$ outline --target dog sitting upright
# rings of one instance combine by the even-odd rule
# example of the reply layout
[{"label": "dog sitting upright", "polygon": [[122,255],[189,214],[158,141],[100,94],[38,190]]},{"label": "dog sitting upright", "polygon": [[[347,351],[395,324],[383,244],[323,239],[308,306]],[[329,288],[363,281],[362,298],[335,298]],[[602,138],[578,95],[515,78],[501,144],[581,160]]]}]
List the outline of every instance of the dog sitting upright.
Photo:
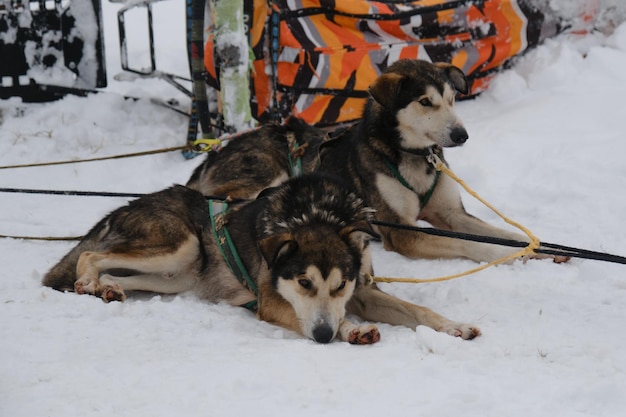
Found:
[{"label": "dog sitting upright", "polygon": [[[376,220],[411,225],[421,218],[439,229],[524,241],[528,240],[526,236],[494,227],[468,214],[462,204],[457,184],[445,175],[440,175],[427,159],[434,153],[445,162],[442,148],[460,146],[469,138],[467,132],[454,110],[455,92],[467,94],[469,90],[468,81],[461,70],[451,65],[441,63],[433,64],[418,60],[400,60],[391,65],[370,87],[368,98],[361,121],[338,139],[322,145],[320,171],[334,174],[350,182],[359,195],[376,211]],[[467,258],[477,261],[492,261],[510,254],[519,249],[429,235],[385,227],[379,227],[385,248],[412,258]],[[561,262],[567,258],[557,257]]]},{"label": "dog sitting upright", "polygon": [[[342,340],[357,344],[375,343],[381,336],[373,324],[353,324],[345,318],[346,310],[365,319],[415,327],[422,324],[468,340],[480,334],[478,327],[451,321],[425,308],[402,301],[360,281],[363,272],[372,272],[368,241],[375,235],[369,223],[372,212],[357,195],[337,180],[318,175],[293,178],[254,201],[241,205],[226,214],[196,191],[179,185],[144,196],[112,212],[93,227],[78,245],[45,275],[43,284],[55,289],[99,296],[106,301],[124,301],[127,291],[148,291],[173,294],[192,290],[201,298],[214,302],[225,301],[235,306],[244,305],[257,310],[258,318],[295,331],[320,343],[326,343],[338,336]],[[234,253],[226,247],[236,247]]]},{"label": "dog sitting upright", "polygon": [[290,117],[282,124],[272,123],[264,125],[235,137],[224,148],[209,153],[203,163],[196,168],[186,185],[208,196],[226,196],[236,199],[254,199],[262,190],[278,185],[290,177],[312,172],[316,169],[319,161],[318,154],[319,145],[328,138],[322,130],[313,127],[298,118]]}]

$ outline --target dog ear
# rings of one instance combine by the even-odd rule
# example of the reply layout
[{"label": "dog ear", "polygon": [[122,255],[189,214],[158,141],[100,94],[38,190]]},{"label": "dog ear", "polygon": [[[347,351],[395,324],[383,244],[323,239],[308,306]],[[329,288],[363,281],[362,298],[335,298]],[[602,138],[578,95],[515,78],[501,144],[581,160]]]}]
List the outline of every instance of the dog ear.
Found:
[{"label": "dog ear", "polygon": [[376,102],[387,109],[392,109],[396,98],[401,89],[402,83],[404,79],[404,76],[394,73],[386,73],[377,78],[369,87],[369,93]]},{"label": "dog ear", "polygon": [[338,145],[343,138],[343,136],[338,136],[340,137],[330,138],[321,143],[318,148],[318,156],[321,162],[324,158],[333,149]]},{"label": "dog ear", "polygon": [[373,229],[370,223],[364,220],[363,220],[344,227],[339,233],[342,238],[348,240],[350,243],[361,251],[364,250],[370,240],[381,238]]},{"label": "dog ear", "polygon": [[462,70],[455,66],[447,63],[440,63],[442,62],[433,64],[440,68],[457,91],[463,94],[468,94],[470,89],[469,86],[469,82],[466,77]]},{"label": "dog ear", "polygon": [[282,233],[270,236],[259,241],[259,248],[267,264],[270,269],[274,266],[279,259],[285,257],[289,256],[297,250],[298,246],[296,241],[295,241],[290,233]]}]

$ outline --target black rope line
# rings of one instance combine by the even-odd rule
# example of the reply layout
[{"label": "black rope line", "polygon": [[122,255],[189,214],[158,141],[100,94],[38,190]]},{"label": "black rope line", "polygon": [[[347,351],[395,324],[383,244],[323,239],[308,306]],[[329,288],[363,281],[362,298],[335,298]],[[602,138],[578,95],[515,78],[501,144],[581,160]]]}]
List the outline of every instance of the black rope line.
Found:
[{"label": "black rope line", "polygon": [[22,189],[14,188],[0,188],[0,192],[11,193],[37,194],[46,195],[82,196],[95,197],[114,197],[137,198],[146,194],[136,193],[105,192],[81,191],[59,190]]},{"label": "black rope line", "polygon": [[[526,247],[529,243],[521,241],[496,237],[449,231],[430,227],[423,227],[373,220],[373,225],[423,233],[432,235],[490,244],[512,247]],[[626,257],[595,251],[546,242],[540,242],[541,248],[535,249],[535,253],[603,261],[622,264],[626,264]],[[65,190],[52,190],[9,188],[0,188],[0,192],[48,195],[104,197],[138,198],[147,194],[141,193],[102,192]],[[31,239],[36,240],[71,240],[80,239],[80,237],[62,237],[58,238],[50,237],[33,237],[0,235],[0,238]],[[249,201],[245,199],[233,199],[223,196],[205,196],[206,199],[227,200],[233,204]]]},{"label": "black rope line", "polygon": [[[0,188],[0,192],[13,193],[22,193],[29,194],[50,195],[75,196],[100,197],[111,197],[134,198],[138,198],[152,193],[132,193],[97,191],[64,190],[23,189],[18,188]],[[227,201],[230,203],[234,204],[251,201],[250,199],[238,198],[234,198],[226,196],[204,195],[205,199],[210,200],[216,200]]]},{"label": "black rope line", "polygon": [[[33,194],[40,195],[82,196],[91,197],[109,197],[138,198],[143,196],[147,193],[131,193],[109,192],[78,191],[68,190],[46,190],[28,189],[6,188],[0,188],[0,192]],[[0,234],[0,238],[23,240],[56,241],[76,241],[80,240],[85,236],[48,236],[44,237],[38,236],[6,235]],[[232,204],[236,204],[252,200],[236,198],[232,198],[224,196],[204,196],[208,200],[226,200]]]},{"label": "black rope line", "polygon": [[0,238],[8,239],[25,240],[48,241],[76,241],[81,240],[84,236],[50,236],[46,237],[38,236],[32,236],[10,235],[0,235]]},{"label": "black rope line", "polygon": [[[439,236],[460,239],[482,243],[495,244],[503,246],[516,247],[525,247],[529,244],[526,242],[508,239],[450,231],[428,227],[420,227],[387,222],[374,220],[372,224],[379,226],[424,233]],[[551,255],[571,257],[603,261],[622,264],[626,264],[626,257],[605,253],[545,242],[540,242],[541,247],[535,250],[536,253]]]},{"label": "black rope line", "polygon": [[[7,188],[0,188],[0,192],[45,195],[80,196],[95,197],[112,197],[135,198],[140,197],[145,194],[133,193],[105,192],[80,191],[60,190],[45,190],[29,189]],[[0,238],[23,240],[56,241],[76,241],[81,240],[84,236],[45,236],[47,237],[35,236],[7,235],[0,235]]]}]

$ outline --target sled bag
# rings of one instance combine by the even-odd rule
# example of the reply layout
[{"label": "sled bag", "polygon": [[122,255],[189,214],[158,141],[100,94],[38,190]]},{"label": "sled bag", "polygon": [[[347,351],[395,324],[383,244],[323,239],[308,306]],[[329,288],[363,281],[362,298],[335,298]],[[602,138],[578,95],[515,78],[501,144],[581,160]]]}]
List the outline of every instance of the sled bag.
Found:
[{"label": "sled bag", "polygon": [[[352,122],[360,118],[369,85],[394,61],[405,58],[451,63],[462,69],[471,82],[471,96],[484,90],[497,70],[506,65],[511,58],[562,30],[562,25],[531,5],[529,0],[422,0],[405,2],[386,0],[377,1],[357,0],[249,0],[244,2],[246,28],[251,51],[250,78],[252,116],[258,121],[281,120],[293,113],[311,124],[323,127]],[[204,61],[209,86],[219,91],[219,59],[214,56],[214,39],[210,35],[205,45]]]}]

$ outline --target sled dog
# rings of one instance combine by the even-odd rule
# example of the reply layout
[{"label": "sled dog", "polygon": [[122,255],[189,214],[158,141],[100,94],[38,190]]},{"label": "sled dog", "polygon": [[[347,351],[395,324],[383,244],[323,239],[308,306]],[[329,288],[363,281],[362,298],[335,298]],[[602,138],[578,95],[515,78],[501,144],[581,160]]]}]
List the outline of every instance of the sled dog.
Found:
[{"label": "sled dog", "polygon": [[[190,291],[211,302],[227,302],[234,306],[244,305],[255,310],[258,318],[294,331],[317,342],[326,343],[336,338],[355,344],[369,344],[379,340],[380,335],[374,323],[355,324],[346,319],[346,311],[367,320],[415,327],[421,324],[467,340],[481,334],[476,326],[451,321],[424,307],[414,305],[382,292],[374,285],[366,285],[362,272],[372,270],[368,241],[376,236],[370,225],[372,210],[353,192],[336,179],[318,175],[307,175],[291,179],[251,202],[242,204],[227,212],[207,210],[209,203],[199,192],[182,186],[175,186],[159,192],[146,195],[112,212],[94,226],[76,247],[45,275],[43,284],[55,289],[95,295],[106,301],[124,301],[128,291],[147,291],[170,294]],[[225,255],[221,252],[230,244],[235,247],[241,268],[233,268],[234,254]],[[235,270],[245,270],[243,279]]]},{"label": "sled dog", "polygon": [[290,177],[311,172],[316,168],[319,161],[318,154],[319,145],[327,138],[325,132],[309,125],[300,119],[293,117],[286,120],[283,125],[273,123],[264,125],[235,137],[224,147],[218,151],[209,152],[203,163],[196,168],[186,185],[208,196],[226,196],[236,199],[254,199],[262,190],[278,185]]},{"label": "sled dog", "polygon": [[[417,220],[423,220],[440,229],[518,240],[529,241],[526,236],[497,228],[467,213],[463,207],[457,185],[451,178],[439,173],[429,161],[429,156],[435,153],[444,163],[443,148],[463,145],[468,140],[468,133],[454,109],[456,91],[467,95],[469,84],[463,72],[455,66],[441,63],[433,64],[418,60],[398,60],[371,84],[361,121],[340,137],[322,145],[320,171],[336,175],[351,183],[354,189],[376,212],[376,220],[414,226]],[[429,235],[380,226],[379,231],[385,248],[412,258],[467,258],[477,261],[493,261],[519,250],[500,246]]]}]

